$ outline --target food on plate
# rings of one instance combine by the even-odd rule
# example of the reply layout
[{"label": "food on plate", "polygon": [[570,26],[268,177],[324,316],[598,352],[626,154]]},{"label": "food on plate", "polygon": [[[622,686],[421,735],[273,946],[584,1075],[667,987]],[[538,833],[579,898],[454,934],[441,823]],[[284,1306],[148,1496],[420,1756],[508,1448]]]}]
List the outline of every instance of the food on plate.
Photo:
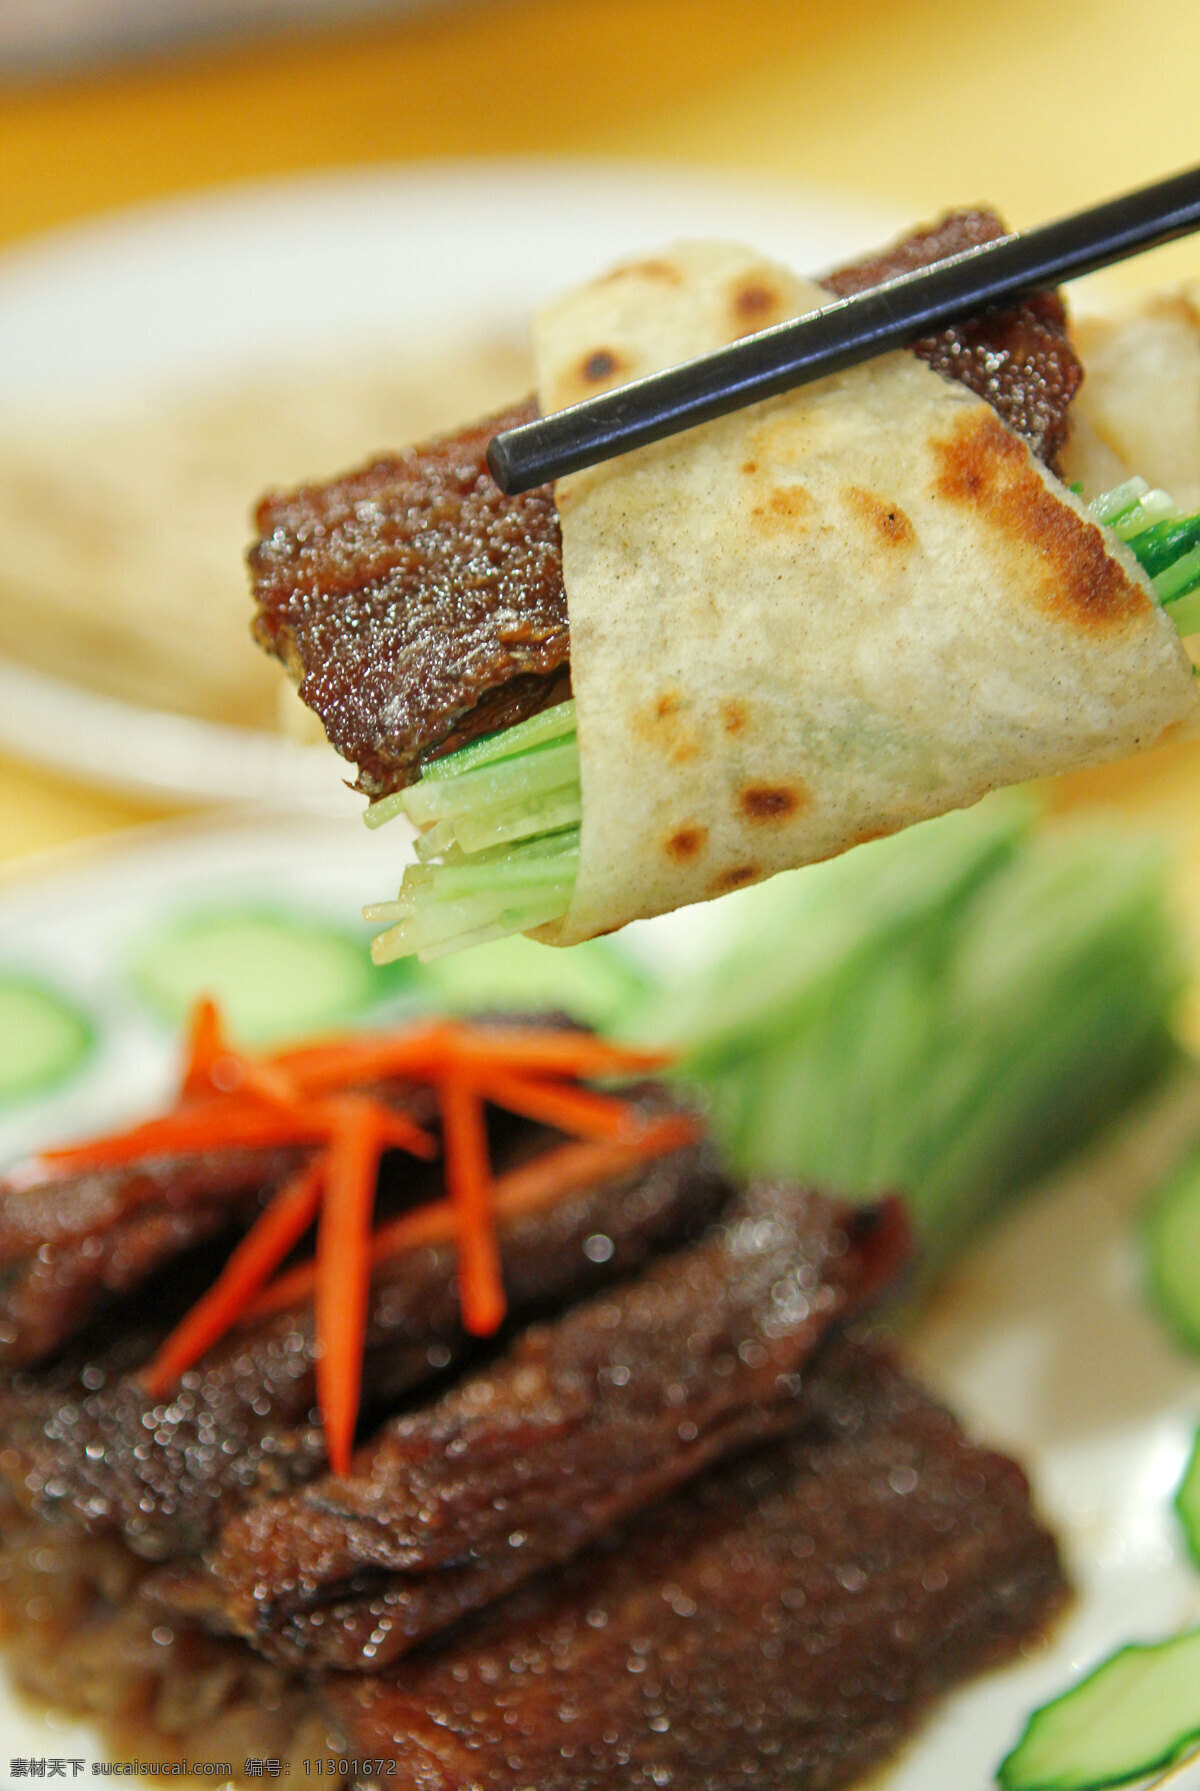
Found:
[{"label": "food on plate", "polygon": [[[683,1074],[709,1095],[714,1133],[731,1163],[742,1173],[770,1171],[864,1195],[903,1188],[920,1236],[923,1275],[944,1266],[1005,1194],[1039,1175],[1162,1075],[1178,1054],[1171,1023],[1187,977],[1168,902],[1165,857],[1156,839],[1091,823],[1038,827],[1038,807],[1026,793],[1000,792],[972,809],[938,818],[820,866],[786,875],[729,899],[721,918],[720,949],[661,978],[629,1022],[636,1035],[677,1045]],[[469,966],[478,952],[431,964]]]},{"label": "food on plate", "polygon": [[1186,1348],[1200,1351],[1200,1158],[1193,1156],[1181,1163],[1152,1203],[1147,1218],[1144,1236],[1148,1290],[1155,1308],[1174,1338]]},{"label": "food on plate", "polygon": [[894,1285],[907,1254],[907,1226],[899,1202],[848,1212],[791,1185],[755,1184],[734,1200],[704,1239],[652,1265],[634,1279],[524,1333],[506,1353],[418,1412],[391,1420],[357,1454],[347,1473],[320,1478],[293,1495],[256,1502],[226,1523],[206,1557],[206,1571],[164,1591],[168,1603],[240,1634],[283,1664],[321,1663],[343,1669],[379,1668],[462,1616],[603,1537],[614,1525],[721,1459],[796,1429],[807,1394],[804,1376],[825,1335]]},{"label": "food on plate", "polygon": [[0,655],[123,701],[224,723],[324,739],[318,722],[296,702],[281,671],[247,649],[245,590],[238,569],[245,532],[246,495],[267,481],[298,478],[332,452],[338,461],[363,453],[363,443],[410,439],[498,405],[529,380],[528,354],[501,334],[448,342],[433,336],[402,351],[393,344],[369,353],[326,342],[294,367],[281,347],[276,365],[248,365],[201,389],[193,383],[102,401],[7,408],[0,422]]},{"label": "food on plate", "polygon": [[1186,1467],[1175,1496],[1176,1511],[1187,1541],[1189,1552],[1194,1563],[1200,1568],[1200,1433],[1194,1442]]},{"label": "food on plate", "polygon": [[216,998],[237,1037],[249,1042],[292,1036],[346,1022],[388,991],[373,974],[362,940],[322,917],[277,907],[224,905],[207,909],[189,908],[140,940],[130,964],[131,982],[144,1001],[173,1027],[183,1023],[196,1000],[204,994]]},{"label": "food on plate", "polygon": [[1103,1787],[1126,1783],[1172,1763],[1200,1734],[1200,1630],[1193,1630],[1157,1644],[1128,1645],[1109,1658],[1071,1690],[1034,1713],[1019,1744],[1001,1765],[999,1778],[1003,1791],[1102,1791]]},{"label": "food on plate", "polygon": [[1086,367],[1086,377],[1072,408],[1072,430],[1063,454],[1063,477],[1081,483],[1089,499],[1138,473],[1155,487],[1168,490],[1186,511],[1200,510],[1200,285],[1194,283],[1179,290],[1147,296],[1126,309],[1100,313],[1083,312],[1073,322],[1073,334]]},{"label": "food on plate", "polygon": [[9,1100],[51,1087],[78,1070],[89,1056],[94,1039],[90,1021],[59,991],[53,990],[23,974],[7,974],[0,970],[0,1107]]},{"label": "food on plate", "polygon": [[[422,765],[472,739],[525,719],[558,699],[568,684],[570,643],[560,529],[553,493],[545,489],[505,498],[486,471],[485,450],[493,433],[537,414],[533,399],[479,424],[328,483],[269,496],[258,508],[259,542],[251,554],[259,641],[284,662],[340,752],[358,765],[360,787],[376,798],[409,783]],[[1037,451],[1052,461],[1067,436],[1069,403],[1081,377],[1059,299],[1048,293],[927,341],[918,350],[930,364],[988,398]],[[884,252],[826,276],[823,287],[839,297],[1003,234],[1001,221],[989,212],[962,212]],[[742,335],[780,320],[789,313],[770,281],[741,289],[727,335]],[[613,364],[590,373],[586,386],[600,391],[631,371]]]},{"label": "food on plate", "polygon": [[[63,1517],[94,1534],[120,1534],[138,1552],[156,1560],[198,1548],[253,1485],[280,1490],[322,1470],[327,1440],[315,1418],[320,1340],[306,1264],[266,1287],[273,1263],[261,1264],[262,1308],[244,1291],[233,1317],[256,1316],[248,1332],[227,1315],[204,1355],[204,1375],[191,1377],[186,1357],[168,1373],[162,1349],[181,1333],[234,1239],[265,1223],[295,1183],[296,1156],[281,1164],[278,1140],[290,1119],[262,1102],[271,1143],[259,1150],[256,1199],[246,1199],[256,1158],[214,1142],[210,1115],[202,1121],[210,1142],[198,1160],[194,1133],[182,1149],[171,1121],[107,1142],[97,1155],[137,1152],[130,1167],[70,1169],[32,1181],[11,1177],[2,1185],[7,1259],[13,1283],[36,1291],[13,1300],[6,1316],[12,1377],[0,1398],[9,1472],[18,1497],[41,1515]],[[639,1266],[652,1252],[709,1220],[729,1188],[686,1108],[651,1087],[640,1097],[645,1133],[571,1147],[538,1122],[493,1117],[489,1142],[496,1197],[491,1215],[506,1304],[515,1317],[581,1294]],[[439,1174],[420,1160],[388,1155],[378,1185],[376,1251],[361,1317],[362,1401],[369,1411],[406,1396],[465,1356],[471,1345],[458,1299],[453,1225],[443,1223]],[[197,1176],[211,1176],[229,1161],[240,1205],[227,1202],[219,1220],[187,1226]],[[392,1094],[429,1125],[437,1107],[401,1082]],[[77,1263],[119,1266],[76,1287]],[[36,1299],[47,1282],[55,1289],[52,1332]],[[152,1413],[156,1447],[139,1449]],[[591,1237],[608,1239],[608,1253],[583,1248]],[[18,1370],[45,1361],[44,1374],[26,1379]],[[164,1376],[157,1392],[146,1384],[152,1365]],[[124,1327],[109,1332],[124,1295]],[[148,1233],[154,1254],[135,1248]],[[547,1050],[568,1041],[550,1034]],[[30,1336],[20,1326],[32,1308]]]},{"label": "food on plate", "polygon": [[[377,954],[437,953],[520,929],[564,945],[823,857],[1030,776],[1117,757],[1195,729],[1200,703],[1167,603],[1182,629],[1200,552],[1168,499],[1130,482],[1089,510],[1045,464],[1061,451],[1078,372],[1057,298],[1049,296],[923,349],[889,356],[515,499],[491,487],[481,457],[492,423],[322,486],[265,501],[253,560],[260,640],[289,663],[341,752],[356,760],[377,821],[403,809],[422,831],[421,864],[407,874],[398,900],[369,912],[392,923]],[[535,325],[539,407],[553,409],[821,303],[824,291],[732,244],[684,244],[615,271],[549,306]],[[959,218],[829,282],[840,291],[943,253],[1000,225]],[[1156,536],[1152,573],[1121,542],[1169,522],[1170,547]],[[556,700],[569,668],[573,707]]]},{"label": "food on plate", "polygon": [[933,1700],[964,1676],[1003,1661],[1059,1607],[1062,1592],[1052,1544],[1029,1514],[1024,1478],[1010,1461],[968,1443],[954,1421],[897,1370],[888,1350],[846,1338],[825,1354],[810,1386],[818,1421],[766,1452],[736,1461],[614,1536],[608,1548],[529,1588],[433,1650],[380,1676],[332,1676],[322,1688],[354,1755],[397,1760],[411,1785],[566,1791],[644,1783],[712,1791],[736,1782],[781,1791],[855,1783],[904,1738]]},{"label": "food on plate", "polygon": [[[1016,1465],[970,1441],[863,1327],[863,1313],[897,1286],[909,1252],[899,1203],[851,1206],[776,1180],[736,1186],[703,1138],[697,1111],[644,1077],[663,1058],[557,1022],[432,1020],[253,1056],[230,1045],[211,1006],[193,1019],[179,1102],[169,1113],[109,1137],[51,1150],[0,1183],[0,1234],[15,1283],[29,1283],[40,1250],[70,1278],[91,1255],[111,1266],[24,1342],[15,1319],[0,1397],[0,1592],[16,1674],[61,1705],[132,1719],[138,1749],[231,1759],[270,1750],[290,1758],[381,1759],[402,1784],[583,1787],[627,1782],[631,1766],[652,1782],[708,1788],[734,1771],[764,1787],[845,1786],[886,1756],[946,1688],[1035,1638],[1066,1596],[1058,1554]],[[479,1324],[478,1250],[494,1234],[504,1305]],[[174,1233],[191,1188],[221,1216],[217,1226]],[[117,1241],[131,1223],[158,1241],[142,1258]],[[344,1384],[362,1374],[358,1445]]]}]

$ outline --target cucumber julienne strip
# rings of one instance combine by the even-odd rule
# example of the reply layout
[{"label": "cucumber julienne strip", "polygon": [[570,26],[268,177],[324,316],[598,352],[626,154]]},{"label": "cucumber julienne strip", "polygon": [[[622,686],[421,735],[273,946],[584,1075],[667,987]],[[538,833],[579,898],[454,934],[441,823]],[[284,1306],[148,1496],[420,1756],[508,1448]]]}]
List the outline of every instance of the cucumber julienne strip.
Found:
[{"label": "cucumber julienne strip", "polygon": [[[395,904],[372,904],[365,918],[394,923],[374,941],[373,956],[378,964],[412,952],[424,955],[525,930],[561,916],[569,905],[578,863],[581,799],[575,704],[571,698],[497,734],[476,741],[428,765],[417,784],[371,804],[364,818],[373,828],[403,813],[418,828],[417,865],[407,869]],[[1182,633],[1200,630],[1200,517],[1181,517],[1169,496],[1136,477],[1096,500],[1090,508],[1096,519],[1113,527],[1153,577],[1158,595]],[[536,868],[526,852],[538,847]],[[465,874],[468,863],[478,867],[478,876]]]}]

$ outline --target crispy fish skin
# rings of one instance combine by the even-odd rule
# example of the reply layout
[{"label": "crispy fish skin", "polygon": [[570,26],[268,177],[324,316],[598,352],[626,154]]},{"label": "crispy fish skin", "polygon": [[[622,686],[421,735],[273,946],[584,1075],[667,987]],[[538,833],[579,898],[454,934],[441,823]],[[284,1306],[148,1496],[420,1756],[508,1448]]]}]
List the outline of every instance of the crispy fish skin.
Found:
[{"label": "crispy fish skin", "polygon": [[[227,1335],[167,1400],[155,1400],[143,1389],[137,1373],[181,1308],[177,1304],[159,1329],[137,1328],[138,1313],[118,1306],[107,1319],[104,1340],[91,1335],[41,1373],[19,1372],[0,1385],[0,1471],[23,1506],[91,1535],[118,1535],[144,1559],[164,1560],[197,1552],[233,1510],[252,1497],[277,1494],[323,1471],[325,1448],[315,1411],[315,1344],[311,1306],[298,1307]],[[569,1194],[550,1209],[501,1222],[499,1237],[509,1309],[517,1317],[585,1295],[622,1274],[634,1273],[651,1254],[696,1234],[713,1216],[731,1191],[708,1145],[690,1145],[638,1169]],[[447,1245],[424,1248],[384,1263],[374,1277],[364,1370],[366,1408],[392,1405],[466,1356],[472,1345],[461,1328],[455,1250]],[[595,1236],[611,1241],[611,1255],[599,1263],[585,1246]],[[526,1149],[537,1128],[524,1127]]]},{"label": "crispy fish skin", "polygon": [[[569,694],[569,631],[559,528],[552,487],[508,498],[498,491],[486,467],[485,450],[493,434],[537,415],[533,399],[509,411],[328,482],[266,497],[256,513],[260,538],[249,554],[259,644],[285,662],[339,753],[359,766],[358,788],[375,798],[415,781],[423,764],[482,734],[510,726]],[[993,311],[915,346],[937,371],[977,392],[1052,468],[1069,432],[1069,404],[1081,377],[1058,294],[1048,293]],[[995,213],[977,210],[953,213],[881,253],[824,276],[822,285],[843,296],[1006,233]]]},{"label": "crispy fish skin", "polygon": [[189,1158],[159,1159],[120,1169],[93,1171],[24,1185],[0,1182],[0,1371],[33,1366],[59,1350],[110,1303],[134,1291],[164,1265],[231,1226],[247,1227],[304,1157],[302,1151],[214,1151]]},{"label": "crispy fish skin", "polygon": [[1032,1512],[1026,1479],[1014,1462],[970,1443],[952,1417],[900,1373],[887,1349],[845,1337],[831,1343],[810,1383],[815,1419],[799,1434],[720,1468],[609,1537],[604,1544],[409,1657],[400,1668],[369,1677],[329,1674],[319,1689],[353,1756],[396,1762],[396,1783],[419,1791],[601,1791],[632,1786],[669,1786],[672,1791],[837,1791],[876,1765],[917,1725],[934,1699],[965,1677],[1010,1656],[1040,1631],[1065,1600],[1066,1585],[1053,1541]]},{"label": "crispy fish skin", "polygon": [[486,445],[496,431],[533,418],[533,400],[460,432],[374,463],[337,481],[263,499],[255,519],[261,536],[249,556],[258,611],[253,630],[260,644],[285,662],[337,750],[359,764],[359,788],[374,796],[412,781],[425,759],[454,749],[480,734],[504,728],[569,694],[569,636],[557,519],[549,486],[510,499],[499,492],[485,466]]},{"label": "crispy fish skin", "polygon": [[524,1333],[505,1355],[416,1413],[392,1421],[357,1456],[350,1476],[326,1476],[292,1496],[257,1503],[227,1523],[207,1557],[209,1570],[161,1588],[165,1601],[220,1628],[231,1628],[281,1664],[375,1671],[471,1610],[576,1553],[619,1521],[693,1478],[712,1462],[794,1429],[805,1417],[804,1365],[828,1331],[893,1285],[908,1259],[909,1231],[901,1203],[851,1210],[790,1184],[758,1183],[748,1190],[700,1243],[657,1261],[636,1279]]},{"label": "crispy fish skin", "polygon": [[[916,354],[945,377],[965,385],[988,403],[1055,473],[1070,430],[1070,406],[1084,373],[1070,339],[1064,303],[1056,290],[1029,295],[1010,307],[994,308],[913,344]],[[913,233],[883,252],[823,276],[820,283],[842,298],[1008,234],[1000,218],[988,208],[950,213],[937,223]]]}]

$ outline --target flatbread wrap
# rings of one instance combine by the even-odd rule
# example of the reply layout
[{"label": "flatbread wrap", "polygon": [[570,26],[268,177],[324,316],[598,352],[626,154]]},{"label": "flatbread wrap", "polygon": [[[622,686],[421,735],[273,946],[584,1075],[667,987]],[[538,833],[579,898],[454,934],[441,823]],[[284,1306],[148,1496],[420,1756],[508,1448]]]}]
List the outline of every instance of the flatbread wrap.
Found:
[{"label": "flatbread wrap", "polygon": [[[1200,524],[1107,446],[1071,472],[1071,403],[1082,375],[1058,294],[1045,292],[837,376],[515,498],[497,492],[483,457],[495,430],[680,361],[1001,233],[994,213],[954,213],[875,256],[809,283],[739,244],[683,243],[614,270],[548,305],[534,323],[537,397],[499,417],[321,485],[264,499],[253,553],[259,641],[288,662],[339,750],[357,763],[372,826],[403,812],[418,826],[417,855],[395,901],[372,905],[377,958],[439,953],[521,930],[563,946],[807,863],[976,799],[997,786],[1117,758],[1196,731],[1200,706],[1181,636],[1200,630]],[[1187,455],[1186,428],[1172,425],[1170,466]]]},{"label": "flatbread wrap", "polygon": [[[994,787],[1127,755],[1196,729],[1200,705],[1187,654],[1139,564],[977,396],[901,351],[560,481],[556,487],[571,635],[583,810],[578,877],[566,915],[540,935],[562,945],[753,882],[977,799]],[[738,246],[694,242],[580,288],[544,311],[534,327],[540,401],[546,411],[578,400],[595,368],[610,368],[597,386],[623,382],[720,346],[744,332],[747,294],[765,322],[819,308],[822,290]]]}]

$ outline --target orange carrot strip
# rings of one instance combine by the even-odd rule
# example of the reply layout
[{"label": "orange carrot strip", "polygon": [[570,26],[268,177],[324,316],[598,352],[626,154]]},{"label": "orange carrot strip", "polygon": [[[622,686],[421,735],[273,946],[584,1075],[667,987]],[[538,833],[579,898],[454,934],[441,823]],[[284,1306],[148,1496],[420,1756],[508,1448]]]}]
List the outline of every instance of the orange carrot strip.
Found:
[{"label": "orange carrot strip", "polygon": [[674,1061],[675,1053],[626,1047],[586,1034],[500,1026],[492,1027],[461,1025],[453,1045],[457,1060],[467,1064],[579,1077],[649,1071],[662,1068]]},{"label": "orange carrot strip", "polygon": [[169,1335],[141,1376],[150,1395],[165,1398],[185,1371],[201,1358],[241,1317],[248,1301],[259,1292],[283,1258],[313,1222],[318,1208],[324,1170],[323,1158],[317,1158],[285,1183],[230,1256],[219,1278]]},{"label": "orange carrot strip", "polygon": [[185,1062],[180,1095],[185,1098],[212,1092],[211,1074],[214,1066],[229,1050],[220,1013],[215,1001],[208,997],[202,997],[195,1004],[189,1018]]},{"label": "orange carrot strip", "polygon": [[635,1138],[645,1127],[645,1118],[635,1106],[618,1098],[568,1084],[538,1081],[525,1074],[510,1073],[500,1070],[481,1069],[472,1079],[473,1086],[491,1103],[559,1130],[593,1138]]},{"label": "orange carrot strip", "polygon": [[297,1047],[274,1055],[272,1064],[289,1074],[304,1092],[312,1094],[335,1091],[371,1081],[409,1077],[429,1081],[431,1072],[445,1064],[448,1040],[454,1029],[448,1022],[422,1023],[392,1034],[363,1036]]},{"label": "orange carrot strip", "polygon": [[483,1105],[472,1085],[457,1076],[446,1076],[438,1086],[442,1114],[446,1188],[455,1219],[460,1303],[464,1327],[471,1335],[490,1336],[501,1324],[506,1308],[498,1248],[491,1205],[491,1179]]},{"label": "orange carrot strip", "polygon": [[331,1469],[338,1475],[349,1471],[359,1405],[370,1276],[369,1242],[380,1147],[379,1114],[374,1102],[345,1096],[329,1152],[325,1194],[318,1226],[315,1287],[316,1385]]},{"label": "orange carrot strip", "polygon": [[318,1121],[287,1112],[265,1110],[260,1106],[250,1107],[231,1101],[193,1106],[122,1133],[78,1145],[42,1150],[39,1160],[62,1171],[118,1166],[158,1156],[193,1155],[216,1149],[256,1149],[324,1141],[325,1127]]},{"label": "orange carrot strip", "polygon": [[[511,1219],[553,1204],[569,1193],[586,1188],[646,1161],[695,1141],[703,1132],[702,1122],[687,1115],[673,1115],[651,1122],[637,1142],[585,1142],[564,1144],[494,1180],[491,1203],[496,1219]],[[371,1242],[371,1261],[375,1265],[412,1250],[453,1241],[456,1234],[455,1218],[448,1201],[440,1200],[402,1214],[376,1229]],[[245,1317],[250,1321],[300,1303],[312,1295],[315,1279],[315,1264],[304,1261],[271,1282],[246,1310]]]},{"label": "orange carrot strip", "polygon": [[402,1149],[412,1155],[431,1160],[439,1154],[439,1147],[436,1140],[404,1115],[389,1109],[384,1104],[379,1104],[382,1143],[386,1148]]},{"label": "orange carrot strip", "polygon": [[376,1079],[409,1075],[425,1080],[459,1062],[481,1062],[509,1068],[570,1076],[646,1072],[673,1062],[673,1053],[620,1046],[587,1034],[559,1033],[528,1027],[480,1026],[462,1022],[441,1021],[416,1025],[394,1034],[299,1047],[276,1055],[273,1062],[290,1073],[307,1092],[320,1092]]}]

